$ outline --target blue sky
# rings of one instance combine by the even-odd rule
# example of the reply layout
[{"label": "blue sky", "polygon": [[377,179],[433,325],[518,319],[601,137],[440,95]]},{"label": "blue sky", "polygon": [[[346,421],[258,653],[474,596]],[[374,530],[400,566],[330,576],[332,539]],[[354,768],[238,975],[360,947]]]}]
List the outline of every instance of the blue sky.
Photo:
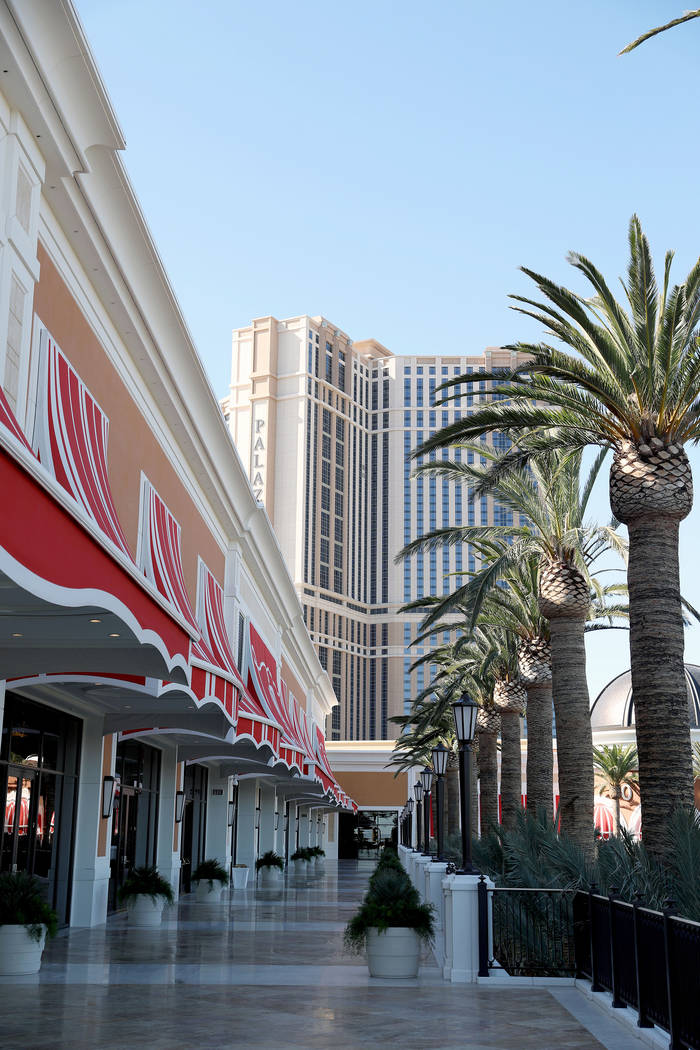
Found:
[{"label": "blue sky", "polygon": [[[216,392],[227,392],[231,329],[261,315],[324,314],[356,339],[376,337],[396,353],[479,353],[483,347],[538,336],[535,326],[508,309],[508,292],[526,293],[528,282],[516,269],[522,264],[579,288],[565,257],[570,248],[590,255],[611,280],[625,270],[627,222],[634,210],[640,215],[657,257],[675,247],[678,280],[700,254],[698,94],[699,23],[662,34],[629,56],[617,57],[619,49],[645,29],[681,14],[684,0],[597,0],[576,4],[539,0],[535,4],[358,0],[351,4],[265,2],[157,0],[77,0],[78,9],[127,140],[126,164]],[[627,666],[625,638],[617,632],[590,642],[589,677],[593,693],[612,675]],[[700,573],[695,552],[700,510],[682,526],[682,580],[688,597],[700,605]],[[688,634],[688,658],[700,661],[700,628]],[[607,515],[605,486],[600,487],[594,511]]]}]

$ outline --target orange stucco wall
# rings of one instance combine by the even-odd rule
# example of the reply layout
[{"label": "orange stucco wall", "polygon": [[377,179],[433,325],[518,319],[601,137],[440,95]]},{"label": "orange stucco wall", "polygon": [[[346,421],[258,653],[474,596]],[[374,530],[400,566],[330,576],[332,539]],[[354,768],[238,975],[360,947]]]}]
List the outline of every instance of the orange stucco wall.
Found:
[{"label": "orange stucco wall", "polygon": [[109,419],[108,469],[114,502],[131,551],[135,555],[138,529],[141,470],[145,473],[181,526],[183,571],[193,607],[196,597],[197,554],[201,556],[222,584],[224,576],[224,555],[134,401],[106,356],[96,336],[48,255],[43,245],[39,244],[40,280],[35,290],[34,310]]},{"label": "orange stucco wall", "polygon": [[360,806],[370,806],[381,809],[385,806],[403,806],[408,798],[408,781],[406,773],[399,773],[397,777],[391,772],[334,771],[339,784]]}]

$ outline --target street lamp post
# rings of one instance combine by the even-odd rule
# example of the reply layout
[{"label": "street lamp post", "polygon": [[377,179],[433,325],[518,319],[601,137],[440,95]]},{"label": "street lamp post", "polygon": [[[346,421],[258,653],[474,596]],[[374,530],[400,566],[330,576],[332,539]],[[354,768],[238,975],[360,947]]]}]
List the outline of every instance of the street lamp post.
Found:
[{"label": "street lamp post", "polygon": [[412,844],[412,831],[413,821],[412,817],[414,806],[414,800],[409,797],[406,804],[407,815],[406,830],[407,831],[405,845],[410,848]]},{"label": "street lamp post", "polygon": [[446,772],[449,753],[444,744],[440,743],[432,751],[433,768],[437,781],[437,802],[436,806],[437,824],[437,860],[442,862],[443,858],[444,835],[443,816],[444,777]]},{"label": "street lamp post", "polygon": [[423,786],[419,778],[414,785],[414,795],[416,807],[417,834],[416,837],[416,851],[420,853],[421,847],[421,805],[423,798]]},{"label": "street lamp post", "polygon": [[453,704],[453,713],[457,738],[459,746],[459,770],[461,813],[462,855],[462,867],[461,874],[479,874],[478,870],[473,867],[471,850],[472,840],[471,815],[471,776],[472,744],[477,724],[478,706],[466,693],[461,699]]},{"label": "street lamp post", "polygon": [[432,769],[427,765],[423,770],[420,775],[423,791],[423,821],[424,825],[423,832],[423,855],[429,856],[430,834],[429,812],[430,802],[430,797],[433,775]]}]

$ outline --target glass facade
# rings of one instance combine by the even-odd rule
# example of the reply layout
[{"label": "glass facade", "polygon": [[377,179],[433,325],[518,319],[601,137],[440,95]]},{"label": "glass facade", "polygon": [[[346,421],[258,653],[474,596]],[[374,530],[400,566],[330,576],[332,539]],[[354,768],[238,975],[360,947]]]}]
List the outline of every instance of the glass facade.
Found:
[{"label": "glass facade", "polygon": [[77,798],[81,732],[80,720],[46,706],[34,703],[8,692],[6,696],[0,751],[0,804],[4,817],[0,831],[0,871],[27,871],[39,881],[48,903],[55,909],[62,925],[69,920],[73,857],[74,825]]}]

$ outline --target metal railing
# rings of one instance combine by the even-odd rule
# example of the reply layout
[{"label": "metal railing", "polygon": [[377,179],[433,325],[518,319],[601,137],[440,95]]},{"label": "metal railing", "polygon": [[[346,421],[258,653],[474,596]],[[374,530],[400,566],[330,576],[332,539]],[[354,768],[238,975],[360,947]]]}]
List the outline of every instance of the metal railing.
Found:
[{"label": "metal railing", "polygon": [[670,1050],[700,1050],[700,923],[673,915],[673,902],[669,901],[664,911],[656,911],[617,899],[614,894],[604,896],[591,892],[576,894],[574,905],[576,936],[576,957],[579,972],[590,979],[593,991],[607,990],[613,994],[613,1007],[624,1008],[630,1006],[637,1010],[639,1027],[651,1027],[654,1023],[670,1034]]},{"label": "metal railing", "polygon": [[[556,889],[488,887],[483,877],[479,884],[480,976],[487,976],[490,968],[501,967],[512,976],[574,976],[577,971],[576,963],[573,903],[575,894],[571,891]],[[489,941],[489,911],[491,916],[491,940]]]}]

